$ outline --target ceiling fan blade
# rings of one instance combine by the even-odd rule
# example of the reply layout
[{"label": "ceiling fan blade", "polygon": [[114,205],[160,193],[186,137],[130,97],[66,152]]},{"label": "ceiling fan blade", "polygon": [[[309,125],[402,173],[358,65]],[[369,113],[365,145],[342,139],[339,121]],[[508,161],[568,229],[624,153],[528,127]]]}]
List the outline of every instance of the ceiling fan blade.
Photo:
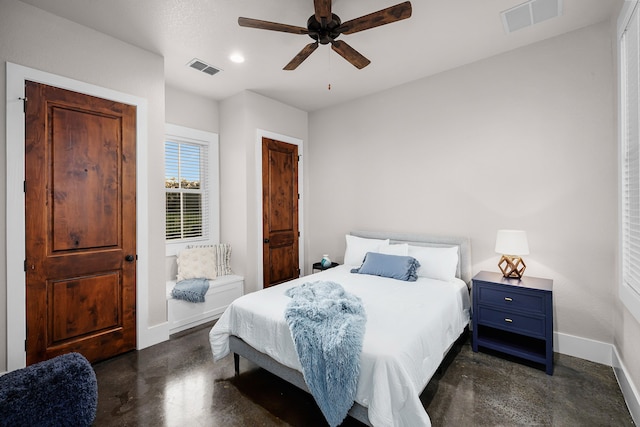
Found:
[{"label": "ceiling fan blade", "polygon": [[242,17],[238,17],[238,24],[243,27],[246,27],[260,29],[283,32],[297,34],[308,34],[308,29],[306,28],[285,24],[266,21]]},{"label": "ceiling fan blade", "polygon": [[331,0],[314,0],[315,18],[318,23],[323,23],[323,19],[324,17],[327,23],[331,21],[332,14],[331,9]]},{"label": "ceiling fan blade", "polygon": [[282,69],[287,70],[294,70],[317,49],[318,45],[318,41],[307,45]]},{"label": "ceiling fan blade", "polygon": [[339,33],[350,34],[398,21],[409,18],[412,13],[412,7],[410,1],[407,1],[391,7],[351,20],[345,22],[340,25],[337,30]]},{"label": "ceiling fan blade", "polygon": [[332,45],[332,49],[357,68],[361,69],[365,67],[370,64],[370,60],[369,60],[358,52],[345,42],[340,40],[330,42]]}]

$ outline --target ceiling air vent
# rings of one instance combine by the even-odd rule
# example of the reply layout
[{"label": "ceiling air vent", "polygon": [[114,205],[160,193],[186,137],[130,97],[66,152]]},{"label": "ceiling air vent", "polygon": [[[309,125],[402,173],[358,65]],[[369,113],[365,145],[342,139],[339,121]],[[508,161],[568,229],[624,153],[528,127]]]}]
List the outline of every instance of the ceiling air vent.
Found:
[{"label": "ceiling air vent", "polygon": [[187,65],[190,67],[202,72],[210,75],[214,75],[220,71],[222,71],[221,70],[198,59],[194,58],[194,59],[190,61]]},{"label": "ceiling air vent", "polygon": [[522,4],[501,12],[502,19],[506,33],[510,33],[558,16],[562,15],[562,0],[531,0]]}]

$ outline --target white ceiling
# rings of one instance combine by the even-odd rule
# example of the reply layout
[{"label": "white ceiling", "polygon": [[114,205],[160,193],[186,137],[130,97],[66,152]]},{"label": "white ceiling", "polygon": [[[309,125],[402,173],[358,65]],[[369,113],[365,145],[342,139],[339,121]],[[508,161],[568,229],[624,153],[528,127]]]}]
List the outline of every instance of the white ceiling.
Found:
[{"label": "white ceiling", "polygon": [[[563,15],[510,34],[504,32],[500,12],[520,4],[525,0],[412,0],[413,14],[409,19],[340,38],[371,60],[369,67],[358,70],[325,45],[320,47],[294,71],[281,70],[311,39],[307,36],[238,27],[237,20],[240,16],[306,27],[306,21],[313,13],[313,0],[21,0],[27,3],[165,57],[165,76],[167,85],[220,100],[247,89],[307,111],[320,109],[450,69],[608,19],[619,9],[622,0],[563,0]],[[343,22],[397,4],[402,0],[333,0],[333,11]],[[223,70],[213,77],[185,66],[194,57]],[[229,61],[229,54],[238,51],[247,58],[243,65]]]}]

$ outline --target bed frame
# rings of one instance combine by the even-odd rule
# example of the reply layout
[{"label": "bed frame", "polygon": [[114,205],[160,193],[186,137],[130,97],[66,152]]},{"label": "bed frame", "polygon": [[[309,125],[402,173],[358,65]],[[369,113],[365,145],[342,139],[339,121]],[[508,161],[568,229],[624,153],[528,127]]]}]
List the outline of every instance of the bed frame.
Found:
[{"label": "bed frame", "polygon": [[[354,231],[351,235],[364,238],[389,239],[391,244],[406,243],[416,246],[439,247],[458,247],[459,259],[456,276],[464,281],[469,286],[471,279],[471,266],[470,243],[469,238],[433,236],[405,233],[392,233],[376,232]],[[239,375],[239,362],[241,356],[262,368],[283,379],[310,394],[302,373],[279,363],[269,356],[256,350],[238,337],[231,335],[229,339],[229,347],[234,356],[235,375]],[[354,404],[347,414],[366,425],[371,426],[368,416],[368,409],[354,401]],[[455,343],[453,343],[446,352],[449,352]]]}]

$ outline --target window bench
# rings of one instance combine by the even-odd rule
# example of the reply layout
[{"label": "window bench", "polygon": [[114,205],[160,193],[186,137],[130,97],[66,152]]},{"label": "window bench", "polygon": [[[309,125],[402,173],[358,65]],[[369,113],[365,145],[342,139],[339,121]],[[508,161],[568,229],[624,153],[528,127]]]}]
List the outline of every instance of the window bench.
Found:
[{"label": "window bench", "polygon": [[209,281],[210,285],[209,289],[206,294],[204,303],[193,303],[181,300],[175,299],[171,296],[171,292],[177,281],[166,281],[166,288],[168,311],[169,333],[173,334],[191,328],[210,321],[219,318],[229,304],[237,298],[243,295],[244,279],[242,276],[234,275],[225,275]]}]

